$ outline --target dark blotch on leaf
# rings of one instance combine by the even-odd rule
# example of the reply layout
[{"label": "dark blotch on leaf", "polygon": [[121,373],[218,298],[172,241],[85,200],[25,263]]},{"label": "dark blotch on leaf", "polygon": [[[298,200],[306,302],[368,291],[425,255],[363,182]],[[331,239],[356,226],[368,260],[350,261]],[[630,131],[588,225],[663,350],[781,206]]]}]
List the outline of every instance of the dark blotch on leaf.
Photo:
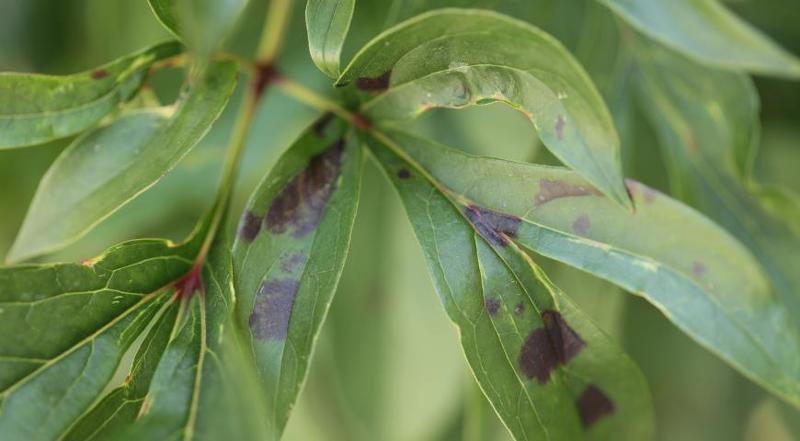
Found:
[{"label": "dark blotch on leaf", "polygon": [[299,285],[297,281],[292,279],[282,279],[280,280],[272,280],[263,282],[257,295],[254,307],[249,320],[249,325],[255,337],[259,339],[279,340],[286,339],[288,327],[295,298]]},{"label": "dark blotch on leaf", "polygon": [[551,372],[558,366],[567,363],[578,354],[585,344],[577,334],[563,319],[560,313],[552,310],[548,310],[542,313],[544,328],[535,329],[527,338],[520,353],[519,362],[523,373],[529,378],[536,378],[540,384],[545,384],[549,379]]},{"label": "dark blotch on leaf", "polygon": [[391,70],[389,70],[384,73],[378,77],[374,78],[360,77],[356,80],[356,87],[361,90],[375,92],[381,92],[385,90],[389,87],[391,75]]},{"label": "dark blotch on leaf", "polygon": [[500,301],[496,298],[492,297],[488,297],[490,298],[485,299],[485,306],[488,313],[492,316],[496,315],[500,307]]},{"label": "dark blotch on leaf", "polygon": [[404,168],[402,168],[397,171],[397,174],[398,178],[405,180],[405,179],[409,179],[411,176],[411,174],[409,170]]},{"label": "dark blotch on leaf", "polygon": [[241,239],[247,242],[252,242],[257,236],[261,229],[262,217],[255,214],[248,210],[243,213],[240,221],[238,230],[238,234]]},{"label": "dark blotch on leaf", "polygon": [[293,254],[282,260],[280,264],[281,268],[284,272],[291,273],[295,271],[300,266],[306,262],[307,258],[305,254],[299,252]]},{"label": "dark blotch on leaf", "polygon": [[330,125],[334,118],[334,114],[330,112],[325,112],[313,125],[313,129],[314,133],[320,137],[324,137],[326,128]]},{"label": "dark blotch on leaf", "polygon": [[584,427],[588,427],[603,417],[614,413],[615,408],[613,403],[610,399],[604,392],[594,385],[590,384],[584,391],[578,399],[576,405],[582,422]]},{"label": "dark blotch on leaf", "polygon": [[591,225],[590,218],[585,214],[580,216],[573,222],[572,227],[575,232],[580,235],[586,235]]},{"label": "dark blotch on leaf", "polygon": [[601,192],[589,185],[577,185],[558,180],[541,179],[539,192],[535,200],[535,206],[541,206],[553,200],[565,197],[575,197],[591,195],[601,196]]},{"label": "dark blotch on leaf", "polygon": [[524,313],[525,309],[525,305],[524,304],[520,302],[515,306],[514,313],[518,316]]},{"label": "dark blotch on leaf", "polygon": [[701,262],[694,261],[693,264],[692,268],[692,272],[695,276],[700,277],[704,275],[706,273],[707,269],[705,265]]},{"label": "dark blotch on leaf", "polygon": [[509,237],[513,238],[517,236],[517,232],[521,221],[519,217],[514,216],[501,213],[474,205],[471,205],[465,208],[465,215],[473,225],[482,237],[494,245],[505,246],[509,243]]},{"label": "dark blotch on leaf", "polygon": [[98,70],[94,70],[91,74],[91,78],[97,80],[104,78],[108,76],[108,72],[104,69],[96,69]]},{"label": "dark blotch on leaf", "polygon": [[266,215],[266,224],[271,233],[280,234],[292,229],[294,237],[299,238],[305,236],[317,227],[340,173],[342,157],[345,143],[344,139],[340,138],[331,145],[328,149],[312,158],[306,168],[291,180],[274,199]]},{"label": "dark blotch on leaf", "polygon": [[561,140],[563,139],[563,131],[565,127],[566,123],[566,121],[562,115],[558,115],[557,120],[556,118],[555,128],[556,134],[558,139]]}]

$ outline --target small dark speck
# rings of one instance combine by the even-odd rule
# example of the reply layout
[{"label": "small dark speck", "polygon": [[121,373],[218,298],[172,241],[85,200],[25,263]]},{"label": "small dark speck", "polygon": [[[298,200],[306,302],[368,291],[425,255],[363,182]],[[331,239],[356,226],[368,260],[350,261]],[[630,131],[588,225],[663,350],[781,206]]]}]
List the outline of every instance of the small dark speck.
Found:
[{"label": "small dark speck", "polygon": [[238,234],[241,239],[247,242],[252,242],[260,232],[262,223],[262,217],[257,215],[247,209],[243,214],[240,220]]},{"label": "small dark speck", "polygon": [[108,76],[108,72],[104,69],[96,69],[98,70],[94,70],[91,74],[91,78],[97,80],[104,78]]},{"label": "small dark speck", "polygon": [[404,168],[401,168],[401,169],[397,171],[397,176],[401,179],[408,179],[412,176],[411,175],[410,171]]},{"label": "small dark speck", "polygon": [[698,277],[704,276],[707,270],[706,266],[701,262],[699,262],[695,261],[694,263],[693,261],[692,272],[693,274]]},{"label": "small dark speck", "polygon": [[594,385],[590,384],[577,400],[576,404],[580,418],[584,427],[589,427],[597,421],[605,416],[613,414],[615,410],[614,404],[604,392]]},{"label": "small dark speck", "polygon": [[566,121],[562,115],[558,115],[555,125],[555,128],[558,139],[561,140],[563,139],[563,131],[565,127],[566,123]]},{"label": "small dark speck", "polygon": [[500,307],[500,302],[497,298],[491,297],[490,297],[485,300],[485,305],[486,309],[490,316],[495,316],[497,313]]},{"label": "small dark speck", "polygon": [[520,302],[515,306],[514,313],[519,316],[519,315],[523,314],[525,310],[525,306],[524,304]]},{"label": "small dark speck", "polygon": [[573,222],[572,227],[575,233],[582,235],[586,235],[591,225],[590,218],[585,214],[581,215]]}]

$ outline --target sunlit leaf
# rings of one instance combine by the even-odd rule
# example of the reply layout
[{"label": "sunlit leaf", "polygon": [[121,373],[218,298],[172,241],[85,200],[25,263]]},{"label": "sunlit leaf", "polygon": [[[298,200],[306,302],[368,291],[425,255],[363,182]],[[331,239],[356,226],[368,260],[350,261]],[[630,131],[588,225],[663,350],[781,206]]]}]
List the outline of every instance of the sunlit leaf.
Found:
[{"label": "sunlit leaf", "polygon": [[0,431],[4,440],[58,439],[81,414],[91,406],[111,378],[124,352],[169,297],[164,291],[177,279],[189,270],[198,246],[196,241],[177,247],[161,240],[137,240],[113,247],[98,259],[80,264],[30,265],[0,269],[0,386]]},{"label": "sunlit leaf", "polygon": [[376,122],[389,123],[413,118],[434,107],[458,108],[495,102],[503,102],[522,112],[535,126],[543,143],[564,163],[580,172],[604,192],[625,206],[631,206],[623,185],[620,161],[619,141],[610,116],[602,99],[583,69],[557,40],[529,24],[488,11],[456,9],[442,9],[418,16],[400,24],[375,38],[358,53],[336,83],[341,86],[353,82],[357,88],[379,94],[363,105],[362,110]]},{"label": "sunlit leaf", "polygon": [[[504,215],[473,204],[448,189],[435,177],[409,156],[417,153],[415,148],[407,152],[388,139],[370,140],[372,149],[399,191],[428,261],[428,266],[447,313],[458,327],[462,345],[475,377],[506,426],[517,439],[549,439],[553,440],[614,439],[645,440],[653,436],[653,423],[647,387],[639,370],[542,272],[523,250],[512,242],[522,221],[517,217]],[[427,156],[449,161],[439,147],[427,145]],[[475,170],[460,169],[470,175]]]},{"label": "sunlit leaf", "polygon": [[637,209],[632,213],[624,212],[578,175],[562,168],[537,166],[469,156],[408,135],[394,132],[393,136],[418,166],[410,172],[414,178],[427,175],[461,202],[493,210],[487,232],[512,236],[514,242],[532,251],[582,269],[644,297],[662,311],[672,322],[702,345],[775,394],[796,405],[800,404],[800,337],[793,320],[770,286],[758,263],[743,246],[719,227],[691,209],[635,181],[627,182]]},{"label": "sunlit leaf", "polygon": [[131,54],[89,71],[65,76],[57,76],[22,73],[0,73],[0,149],[38,144],[78,133],[94,125],[105,116],[117,108],[119,104],[128,100],[138,91],[147,74],[148,68],[156,61],[180,53],[180,45],[174,42],[168,42]]},{"label": "sunlit leaf", "polygon": [[340,56],[344,42],[348,32],[356,0],[309,0],[306,7],[305,17],[310,50],[312,59],[319,69],[331,78],[338,78],[340,71]]},{"label": "sunlit leaf", "polygon": [[326,314],[344,264],[355,214],[360,182],[361,154],[353,134],[342,121],[326,113],[291,146],[254,192],[242,216],[233,250],[237,297],[237,314],[240,327],[247,330],[247,347],[254,354],[265,394],[271,398],[266,419],[272,433],[281,434],[305,376],[314,342]]},{"label": "sunlit leaf", "polygon": [[660,42],[689,56],[702,63],[708,63],[729,69],[794,78],[800,78],[800,60],[780,47],[760,32],[728,10],[717,0],[597,0],[606,5],[638,30]]},{"label": "sunlit leaf", "polygon": [[202,81],[193,82],[172,113],[169,108],[140,111],[128,114],[108,125],[79,137],[56,160],[41,181],[17,238],[8,255],[8,261],[19,261],[60,248],[79,238],[130,200],[153,185],[179,162],[184,155],[205,135],[224,108],[235,87],[237,75],[236,65],[228,61],[210,65]]}]

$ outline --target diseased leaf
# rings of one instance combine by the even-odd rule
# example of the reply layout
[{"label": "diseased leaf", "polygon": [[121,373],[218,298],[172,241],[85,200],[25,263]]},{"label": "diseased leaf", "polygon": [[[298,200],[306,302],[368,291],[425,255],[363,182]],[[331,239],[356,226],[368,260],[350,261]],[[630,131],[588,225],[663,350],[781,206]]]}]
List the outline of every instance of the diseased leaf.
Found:
[{"label": "diseased leaf", "polygon": [[41,181],[19,233],[7,257],[8,261],[19,261],[55,250],[75,241],[130,200],[153,185],[170,170],[200,141],[223,110],[235,87],[237,75],[236,65],[228,61],[211,64],[203,79],[194,81],[171,115],[168,109],[154,109],[130,113],[108,125],[77,138],[56,160]]},{"label": "diseased leaf", "polygon": [[543,143],[563,162],[576,170],[619,203],[629,207],[630,201],[624,187],[621,169],[619,141],[611,118],[601,97],[583,69],[557,40],[529,24],[488,11],[461,9],[440,9],[408,20],[376,37],[359,52],[337,81],[339,87],[353,82],[357,88],[379,94],[361,106],[362,110],[374,121],[385,124],[413,118],[432,108],[459,108],[502,101],[522,113],[533,123]]},{"label": "diseased leaf", "polygon": [[672,48],[678,50],[702,63],[711,64],[728,69],[793,78],[800,78],[800,60],[780,47],[767,37],[731,12],[717,0],[597,0],[607,6],[639,31]]},{"label": "diseased leaf", "polygon": [[[263,398],[257,392],[255,373],[252,363],[246,361],[233,319],[234,292],[229,240],[221,239],[214,245],[197,284],[181,292],[182,301],[171,305],[173,310],[181,309],[171,338],[153,373],[146,396],[139,406],[135,422],[119,427],[123,430],[106,439],[121,440],[157,439],[162,440],[205,440],[214,441],[223,439],[250,440],[269,439],[261,420],[264,411]],[[143,377],[136,378],[137,372],[133,370],[131,380],[148,381]]]},{"label": "diseased leaf", "polygon": [[216,49],[230,33],[249,0],[148,0],[151,8],[158,19],[168,30],[186,43],[188,47],[204,56],[208,55]]},{"label": "diseased leaf", "polygon": [[349,29],[356,0],[308,0],[305,15],[311,57],[317,67],[324,73],[334,79],[338,77],[340,72],[340,57],[343,45]]},{"label": "diseased leaf", "polygon": [[359,191],[361,163],[361,154],[353,135],[342,121],[326,114],[303,134],[287,151],[254,192],[242,216],[233,251],[237,298],[237,318],[241,328],[246,330],[248,352],[252,351],[259,371],[263,392],[270,400],[265,418],[274,440],[282,432],[305,376],[314,342],[326,314],[342,270],[349,243]]},{"label": "diseased leaf", "polygon": [[177,54],[182,50],[177,42],[167,42],[131,54],[89,71],[65,76],[56,76],[24,73],[0,73],[0,149],[33,145],[76,134],[94,125],[124,102],[132,98],[140,88],[152,63]]},{"label": "diseased leaf", "polygon": [[[673,193],[707,214],[739,239],[751,250],[770,278],[773,287],[795,314],[800,314],[800,297],[797,292],[800,281],[800,253],[800,231],[794,211],[800,210],[797,200],[782,189],[764,189],[751,179],[751,168],[759,138],[758,95],[750,79],[743,75],[706,67],[676,53],[637,39],[633,49],[642,74],[636,77],[642,107],[657,131],[670,173]],[[772,197],[780,198],[780,204],[769,203]]]},{"label": "diseased leaf", "polygon": [[89,408],[106,386],[125,351],[170,296],[163,291],[189,269],[200,244],[196,240],[177,247],[161,240],[138,240],[117,245],[96,260],[80,264],[28,265],[0,269],[0,374],[0,431],[4,440],[57,439]]},{"label": "diseased leaf", "polygon": [[[582,440],[595,439],[647,440],[653,437],[653,419],[648,390],[641,372],[561,291],[552,284],[528,256],[512,241],[523,220],[474,205],[451,192],[392,143],[369,140],[370,146],[399,191],[424,252],[438,292],[448,314],[458,327],[461,340],[469,364],[484,393],[516,439]],[[436,156],[442,153],[433,148],[428,155]]]},{"label": "diseased leaf", "polygon": [[628,181],[628,187],[636,206],[634,214],[622,211],[578,175],[562,168],[538,166],[469,156],[399,132],[393,132],[392,136],[416,165],[410,173],[415,180],[419,175],[436,181],[440,190],[449,192],[463,204],[474,204],[491,212],[485,223],[486,236],[497,235],[499,241],[512,241],[527,249],[587,271],[646,298],[683,331],[754,381],[791,403],[800,406],[800,339],[794,321],[771,288],[758,263],[741,244],[707,219],[685,206],[635,181]]}]

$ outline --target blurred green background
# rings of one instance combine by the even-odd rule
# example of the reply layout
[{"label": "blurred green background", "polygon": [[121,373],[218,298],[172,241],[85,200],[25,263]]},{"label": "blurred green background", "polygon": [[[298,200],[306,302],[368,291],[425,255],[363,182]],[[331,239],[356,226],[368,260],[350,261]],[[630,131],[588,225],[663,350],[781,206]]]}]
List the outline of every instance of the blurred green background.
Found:
[{"label": "blurred green background", "polygon": [[[312,363],[309,379],[290,420],[285,440],[501,440],[509,438],[471,380],[455,335],[434,292],[421,254],[395,195],[372,164],[368,163],[351,255]],[[645,372],[653,393],[660,440],[714,440],[779,441],[800,439],[800,414],[771,397],[679,333],[654,308],[606,283],[552,262],[543,262],[551,277],[624,346]],[[143,0],[0,0],[0,69],[62,74],[86,69],[167,37]],[[47,260],[63,261],[91,257],[117,241],[142,237],[183,238],[213,198],[225,147],[241,93],[236,97],[205,140],[164,180],[110,218],[83,240]],[[539,145],[533,130],[522,116],[500,105],[458,111],[433,111],[416,123],[416,129],[437,139],[472,152],[519,160],[555,163]],[[583,62],[600,88],[610,96],[606,82],[613,64],[604,45],[615,37],[595,34],[592,24],[607,12],[583,0],[451,0],[448,5],[494,7],[529,20],[557,36]],[[758,78],[757,84],[762,101],[762,144],[756,166],[756,176],[763,183],[778,183],[800,192],[800,83]],[[240,208],[252,188],[305,125],[316,117],[316,113],[274,90],[264,99],[248,142],[235,203]],[[70,139],[31,148],[0,151],[0,257],[8,251],[41,176]],[[800,53],[800,6],[796,0],[738,0],[727,4],[795,54]],[[633,117],[622,132],[627,174],[658,188],[666,189],[666,179],[653,132],[642,119]],[[423,0],[389,2],[359,1],[345,60],[360,44],[390,24],[424,9]],[[303,2],[298,1],[280,67],[285,73],[325,94],[334,93],[325,78],[315,69],[308,54],[302,14]],[[254,49],[268,0],[253,0],[229,46],[231,50],[247,56]],[[172,101],[181,78],[180,71],[169,71],[156,75],[151,83],[162,102]]]}]

